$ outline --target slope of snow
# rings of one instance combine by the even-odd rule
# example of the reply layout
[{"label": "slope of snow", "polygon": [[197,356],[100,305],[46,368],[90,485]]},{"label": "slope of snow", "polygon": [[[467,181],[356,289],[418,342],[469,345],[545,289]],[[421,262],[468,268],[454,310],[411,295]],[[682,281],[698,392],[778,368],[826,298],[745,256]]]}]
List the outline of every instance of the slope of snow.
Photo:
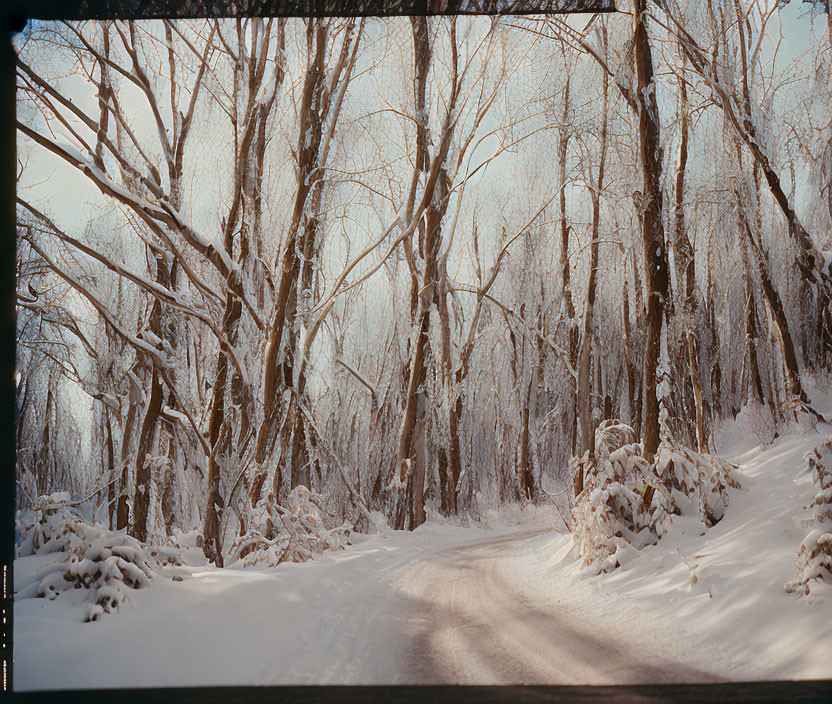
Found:
[{"label": "slope of snow", "polygon": [[635,609],[735,653],[752,654],[758,672],[735,672],[736,679],[832,679],[832,585],[819,584],[807,598],[785,592],[784,584],[795,577],[795,554],[807,531],[807,512],[802,509],[815,493],[803,456],[825,436],[815,431],[784,436],[764,451],[759,446],[736,455],[724,450],[727,457],[738,464],[745,478],[742,491],[733,491],[725,519],[707,531],[695,520],[676,517],[671,531],[658,545],[627,553],[622,568],[602,577],[588,577],[578,572],[576,562],[569,558],[569,540],[562,540],[547,548],[561,547],[551,559],[550,578],[561,589],[567,586],[586,601],[618,603],[617,608]]}]

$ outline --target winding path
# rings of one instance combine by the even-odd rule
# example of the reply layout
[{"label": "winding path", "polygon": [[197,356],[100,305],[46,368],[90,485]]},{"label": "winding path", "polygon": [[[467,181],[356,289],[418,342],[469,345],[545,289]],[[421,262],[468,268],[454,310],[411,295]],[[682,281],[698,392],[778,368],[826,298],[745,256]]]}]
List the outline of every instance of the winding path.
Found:
[{"label": "winding path", "polygon": [[[412,565],[398,579],[397,597],[390,603],[391,619],[413,639],[409,657],[402,665],[401,680],[426,684],[566,684],[689,683],[726,681],[724,657],[714,652],[713,669],[703,670],[684,663],[703,661],[703,654],[669,627],[656,632],[637,615],[609,612],[607,618],[583,614],[581,606],[570,602],[566,594],[547,592],[528,570],[528,543],[540,535],[542,531],[526,531],[445,550]],[[522,567],[515,557],[526,552]]]}]

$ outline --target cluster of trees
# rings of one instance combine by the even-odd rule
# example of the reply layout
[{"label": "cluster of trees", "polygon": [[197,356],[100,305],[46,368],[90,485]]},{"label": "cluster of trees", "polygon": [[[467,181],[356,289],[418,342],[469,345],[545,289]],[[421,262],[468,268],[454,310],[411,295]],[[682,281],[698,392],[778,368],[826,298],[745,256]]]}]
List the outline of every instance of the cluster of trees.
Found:
[{"label": "cluster of trees", "polygon": [[422,524],[426,505],[447,514],[475,511],[484,502],[536,499],[541,489],[581,493],[582,473],[568,471],[570,457],[593,451],[594,430],[603,419],[619,418],[635,428],[650,459],[664,436],[705,452],[719,420],[748,408],[773,428],[800,413],[818,417],[805,391],[807,375],[832,372],[832,126],[829,121],[832,33],[814,32],[799,59],[789,65],[776,2],[637,0],[614,16],[345,18],[125,21],[36,24],[20,48],[18,66],[18,501],[64,489],[86,499],[102,520],[146,542],[198,526],[206,555],[221,566],[225,547],[246,532],[258,501],[282,501],[295,486],[310,486],[359,525],[378,509],[399,529]]}]

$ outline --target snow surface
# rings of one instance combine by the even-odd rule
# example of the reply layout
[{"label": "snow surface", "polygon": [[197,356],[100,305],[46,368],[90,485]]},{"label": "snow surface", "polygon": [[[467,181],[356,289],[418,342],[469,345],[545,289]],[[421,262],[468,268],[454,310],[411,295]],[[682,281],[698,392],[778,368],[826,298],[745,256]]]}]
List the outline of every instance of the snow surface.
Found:
[{"label": "snow surface", "polygon": [[[802,431],[779,439],[765,450],[750,446],[746,432],[737,428],[720,451],[741,467],[744,489],[733,491],[725,519],[707,531],[694,519],[675,518],[669,534],[654,546],[624,551],[621,569],[595,577],[579,570],[559,516],[544,507],[490,511],[483,522],[455,526],[433,515],[414,533],[386,531],[380,536],[354,536],[354,545],[303,564],[285,563],[273,568],[192,566],[181,583],[155,577],[148,588],[135,591],[121,611],[92,624],[82,622],[89,605],[83,590],[64,592],[53,601],[21,598],[15,606],[15,688],[21,690],[65,688],[243,684],[522,683],[613,683],[832,678],[832,585],[822,585],[805,598],[786,593],[783,585],[795,576],[794,559],[807,530],[805,506],[815,494],[802,455],[821,441],[821,433]],[[21,586],[50,555],[17,559],[14,578]]]},{"label": "snow surface", "polygon": [[[560,549],[550,557],[551,577],[579,594],[583,588],[624,601],[629,609],[638,609],[690,637],[700,637],[750,661],[747,666],[738,663],[730,679],[832,679],[832,585],[818,583],[809,597],[799,598],[785,591],[784,585],[796,576],[795,554],[807,532],[808,512],[803,509],[815,492],[802,455],[817,445],[823,436],[818,433],[784,436],[763,452],[759,447],[736,455],[724,450],[726,457],[740,465],[744,490],[730,492],[731,500],[723,520],[708,531],[694,518],[674,517],[674,524],[659,544],[640,551],[629,549],[622,556],[622,568],[597,578],[579,575],[575,561],[564,561],[571,545],[561,540]],[[595,595],[583,594],[591,602]]]}]

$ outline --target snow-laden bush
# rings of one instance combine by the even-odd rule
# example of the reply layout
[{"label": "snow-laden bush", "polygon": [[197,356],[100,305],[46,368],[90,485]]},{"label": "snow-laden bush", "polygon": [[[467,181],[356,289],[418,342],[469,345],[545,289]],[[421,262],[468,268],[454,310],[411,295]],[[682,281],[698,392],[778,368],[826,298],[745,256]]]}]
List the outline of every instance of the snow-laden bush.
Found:
[{"label": "snow-laden bush", "polygon": [[665,489],[669,493],[673,513],[684,515],[697,515],[707,527],[711,527],[721,520],[724,515],[728,499],[727,488],[740,488],[736,466],[717,456],[696,452],[665,438],[662,442],[656,455],[654,469]]},{"label": "snow-laden bush", "polygon": [[808,595],[813,582],[823,580],[832,582],[832,434],[825,441],[805,455],[808,469],[819,491],[814,498],[805,508],[812,512],[811,529],[799,547],[795,563],[798,571],[798,577],[786,584],[787,591]]},{"label": "snow-laden bush", "polygon": [[24,513],[17,512],[16,528],[20,537],[17,549],[17,556],[22,557],[37,554],[45,554],[65,550],[73,531],[72,526],[82,520],[81,513],[68,505],[71,496],[65,492],[59,492],[38,497],[30,509]]},{"label": "snow-laden bush", "polygon": [[672,514],[697,515],[708,527],[721,519],[727,503],[727,488],[739,486],[734,466],[720,458],[698,453],[677,444],[667,437],[662,442],[652,464],[644,457],[642,444],[635,441],[635,432],[631,427],[616,420],[606,420],[595,431],[595,452],[572,460],[569,468],[574,471],[583,470],[585,485],[572,510],[574,522],[573,541],[584,567],[590,567],[595,573],[608,572],[620,565],[618,551],[630,546],[640,549],[657,542],[668,530]]},{"label": "snow-laden bush", "polygon": [[595,433],[595,456],[585,453],[583,457],[572,459],[570,470],[584,470],[584,487],[572,511],[574,521],[573,540],[584,567],[589,567],[594,572],[608,572],[618,566],[618,551],[631,545],[639,548],[655,543],[666,530],[670,512],[670,504],[662,492],[662,487],[644,457],[641,444],[635,442],[635,431],[626,424],[611,419],[601,423]]},{"label": "snow-laden bush", "polygon": [[348,522],[340,524],[325,510],[321,496],[311,491],[306,486],[298,486],[288,495],[285,507],[278,504],[271,493],[257,503],[250,515],[250,522],[247,532],[236,539],[229,552],[229,562],[241,558],[245,567],[261,562],[274,567],[281,562],[304,562],[328,550],[343,549],[349,542],[351,527]]},{"label": "snow-laden bush", "polygon": [[18,598],[42,597],[53,599],[68,589],[88,589],[91,603],[86,620],[93,621],[99,619],[103,614],[118,610],[127,599],[128,590],[147,586],[155,570],[166,564],[178,564],[174,553],[168,550],[147,548],[123,531],[114,531],[85,522],[80,513],[69,504],[69,495],[64,492],[38,497],[30,510],[18,515],[17,528],[22,539],[18,547],[18,556],[59,553],[59,558],[36,572],[33,581],[18,592]]}]

